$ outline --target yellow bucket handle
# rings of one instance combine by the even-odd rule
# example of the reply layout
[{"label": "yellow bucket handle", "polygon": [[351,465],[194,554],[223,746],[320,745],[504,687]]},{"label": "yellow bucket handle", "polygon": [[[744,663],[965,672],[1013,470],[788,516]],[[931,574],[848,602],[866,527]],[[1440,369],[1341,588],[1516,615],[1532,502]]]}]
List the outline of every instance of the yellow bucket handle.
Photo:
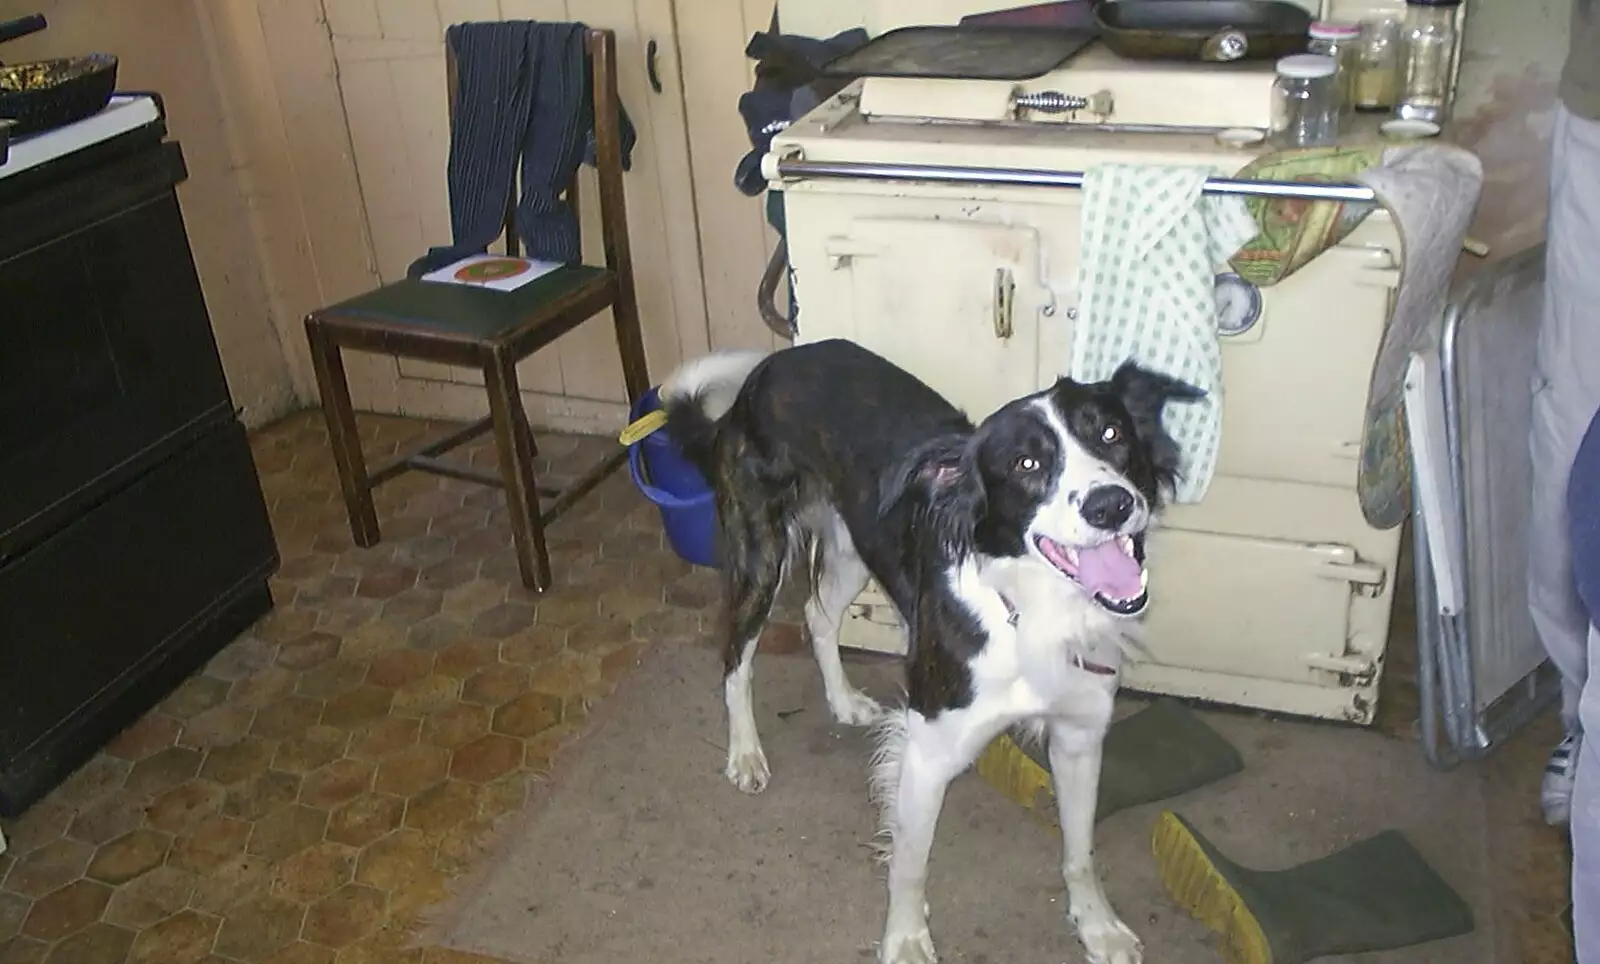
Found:
[{"label": "yellow bucket handle", "polygon": [[625,447],[631,446],[665,426],[667,419],[666,413],[661,410],[655,410],[644,415],[630,423],[619,435],[619,443]]}]

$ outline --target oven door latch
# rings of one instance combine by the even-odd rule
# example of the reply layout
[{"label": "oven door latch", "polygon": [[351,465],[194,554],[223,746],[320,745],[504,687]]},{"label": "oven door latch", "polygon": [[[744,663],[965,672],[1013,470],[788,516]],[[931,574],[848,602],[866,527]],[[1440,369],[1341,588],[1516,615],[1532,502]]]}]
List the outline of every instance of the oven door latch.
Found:
[{"label": "oven door latch", "polygon": [[1380,596],[1385,586],[1387,573],[1384,567],[1356,558],[1354,551],[1344,546],[1327,546],[1328,558],[1317,567],[1317,575],[1323,578],[1350,584],[1354,593],[1368,597]]},{"label": "oven door latch", "polygon": [[1014,330],[1015,280],[1012,270],[1007,267],[999,267],[995,270],[994,293],[994,312],[993,319],[995,336],[1003,340],[1011,338]]},{"label": "oven door latch", "polygon": [[1376,673],[1378,663],[1369,655],[1356,653],[1345,655],[1314,654],[1306,657],[1307,665],[1314,670],[1331,673],[1340,677],[1341,685],[1352,686],[1362,686],[1369,685]]}]

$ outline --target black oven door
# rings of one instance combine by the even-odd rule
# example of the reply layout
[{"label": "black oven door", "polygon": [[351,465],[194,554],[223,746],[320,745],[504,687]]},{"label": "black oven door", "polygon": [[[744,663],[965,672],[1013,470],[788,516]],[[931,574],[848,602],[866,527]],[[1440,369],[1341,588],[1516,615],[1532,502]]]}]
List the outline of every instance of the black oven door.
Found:
[{"label": "black oven door", "polygon": [[130,483],[142,471],[174,455],[211,426],[234,415],[173,188],[185,175],[176,144],[107,163],[0,203],[0,564],[60,529],[66,519]]}]

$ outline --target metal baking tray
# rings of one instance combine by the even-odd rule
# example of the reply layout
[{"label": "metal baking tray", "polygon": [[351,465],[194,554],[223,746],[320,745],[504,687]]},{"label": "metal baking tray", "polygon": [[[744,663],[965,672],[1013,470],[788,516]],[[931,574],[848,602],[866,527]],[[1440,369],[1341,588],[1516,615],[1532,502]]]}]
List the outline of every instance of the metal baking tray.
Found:
[{"label": "metal baking tray", "polygon": [[1039,77],[1060,66],[1095,40],[1098,32],[1083,28],[1046,28],[1034,26],[909,26],[891,30],[825,64],[821,73],[831,77],[887,77],[1021,81]]}]

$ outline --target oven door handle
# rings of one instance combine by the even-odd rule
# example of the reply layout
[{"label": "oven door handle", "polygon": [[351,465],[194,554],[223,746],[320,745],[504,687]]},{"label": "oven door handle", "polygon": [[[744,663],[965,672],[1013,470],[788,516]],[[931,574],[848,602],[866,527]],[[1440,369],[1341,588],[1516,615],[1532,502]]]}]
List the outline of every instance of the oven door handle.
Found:
[{"label": "oven door handle", "polygon": [[1016,285],[1014,273],[1010,267],[1001,266],[995,269],[994,282],[993,321],[995,338],[1008,341],[1014,333],[1014,320]]}]

